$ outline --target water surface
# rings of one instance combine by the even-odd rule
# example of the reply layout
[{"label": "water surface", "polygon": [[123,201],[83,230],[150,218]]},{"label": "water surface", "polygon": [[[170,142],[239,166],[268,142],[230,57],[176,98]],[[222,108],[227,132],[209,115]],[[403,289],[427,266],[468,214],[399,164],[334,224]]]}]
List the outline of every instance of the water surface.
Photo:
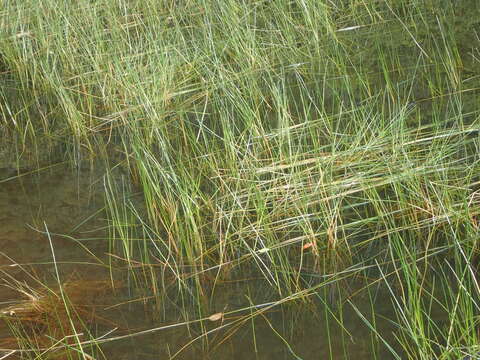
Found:
[{"label": "water surface", "polygon": [[[269,307],[264,305],[280,300],[259,277],[247,277],[243,280],[216,283],[215,287],[205,286],[206,291],[202,305],[203,313],[212,314],[225,313],[224,318],[214,321],[197,322],[198,309],[195,301],[186,301],[176,295],[175,289],[165,294],[161,303],[148,299],[120,261],[111,270],[109,264],[116,264],[110,256],[108,225],[104,209],[103,169],[76,171],[61,165],[38,173],[29,174],[1,183],[0,190],[0,267],[4,284],[13,285],[15,281],[24,282],[33,288],[40,288],[42,283],[52,287],[58,284],[57,271],[61,282],[85,281],[85,292],[97,290],[87,284],[105,280],[105,290],[95,300],[95,320],[87,326],[94,336],[123,337],[128,334],[141,334],[102,344],[97,357],[111,359],[190,359],[194,358],[215,359],[237,358],[242,359],[372,359],[375,354],[384,359],[393,358],[388,350],[369,329],[348,302],[332,304],[327,296],[312,297],[310,304],[294,303]],[[391,340],[395,329],[386,318],[394,318],[389,293],[384,289],[379,292],[374,303],[376,329],[386,339]],[[0,301],[4,309],[26,299],[24,295],[7,286],[1,286]],[[358,296],[350,299],[367,319],[372,320],[372,301],[365,296]],[[0,336],[12,348],[12,336],[8,327],[2,324]],[[108,285],[112,279],[117,283],[115,292]],[[261,309],[262,313],[253,317],[249,315]],[[188,325],[181,324],[190,321]]]}]

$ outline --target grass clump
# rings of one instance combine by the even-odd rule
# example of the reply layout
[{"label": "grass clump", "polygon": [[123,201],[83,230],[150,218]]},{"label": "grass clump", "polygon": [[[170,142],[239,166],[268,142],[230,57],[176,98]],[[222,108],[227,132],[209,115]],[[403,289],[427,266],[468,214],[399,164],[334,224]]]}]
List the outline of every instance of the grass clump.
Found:
[{"label": "grass clump", "polygon": [[[93,358],[86,353],[87,349],[96,351],[94,338],[88,327],[95,323],[107,323],[111,326],[114,323],[96,314],[100,299],[111,289],[111,281],[73,279],[55,287],[49,287],[39,282],[40,287],[35,288],[11,278],[11,282],[4,285],[18,292],[25,298],[0,309],[0,318],[6,322],[11,331],[11,337],[2,340],[2,347],[13,348],[8,356],[17,354],[24,358],[43,358],[68,359],[77,358],[90,359]],[[90,342],[94,344],[85,346],[81,344]]]},{"label": "grass clump", "polygon": [[[120,167],[128,177],[122,184],[109,171],[104,179],[112,253],[126,261],[136,280],[157,296],[174,288],[182,302],[191,297],[200,303],[225,279],[234,279],[243,271],[263,278],[279,299],[307,298],[331,282],[367,279],[372,286],[383,282],[401,300],[397,301],[399,342],[409,358],[426,358],[474,344],[478,289],[476,278],[480,178],[479,157],[478,59],[477,8],[474,1],[433,3],[408,0],[372,2],[350,1],[149,1],[49,1],[7,2],[1,15],[0,62],[4,84],[0,89],[3,133],[19,151],[45,142],[77,166],[85,159],[104,159],[110,167]],[[452,316],[448,329],[438,328],[427,307],[440,307]],[[468,316],[468,331],[463,325],[458,309]],[[448,286],[446,294],[438,295],[435,289]],[[199,317],[207,315],[198,305]]]}]

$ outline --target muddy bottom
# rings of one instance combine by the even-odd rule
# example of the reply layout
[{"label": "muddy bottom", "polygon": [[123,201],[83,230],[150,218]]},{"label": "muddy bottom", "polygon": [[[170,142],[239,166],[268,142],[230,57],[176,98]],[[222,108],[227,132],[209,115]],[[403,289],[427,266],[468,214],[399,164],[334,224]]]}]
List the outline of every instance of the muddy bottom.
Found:
[{"label": "muddy bottom", "polygon": [[[387,319],[394,318],[389,293],[378,292],[373,306],[371,299],[358,297],[353,300],[357,311],[347,302],[334,306],[321,296],[312,297],[310,304],[267,305],[279,299],[261,279],[251,279],[222,284],[206,292],[201,302],[188,301],[188,293],[181,297],[172,290],[161,298],[151,299],[143,292],[127,269],[110,256],[111,248],[108,237],[108,223],[104,209],[103,169],[99,169],[79,174],[66,167],[57,167],[0,183],[0,275],[2,283],[0,290],[0,304],[4,317],[0,326],[1,358],[21,358],[19,352],[7,352],[20,348],[9,326],[20,326],[26,334],[37,341],[38,347],[85,342],[81,347],[95,359],[233,359],[371,359],[377,356],[382,359],[394,358],[388,349],[360,317],[358,311],[369,321],[374,322],[376,331],[386,340],[392,341],[395,329]],[[60,308],[62,301],[70,303],[77,314],[66,314]],[[68,356],[60,351],[51,353],[50,358],[76,358],[71,352]],[[64,321],[62,335],[52,330]],[[69,331],[78,335],[63,338]],[[0,181],[8,175],[0,173]],[[376,315],[372,319],[372,307]]]}]

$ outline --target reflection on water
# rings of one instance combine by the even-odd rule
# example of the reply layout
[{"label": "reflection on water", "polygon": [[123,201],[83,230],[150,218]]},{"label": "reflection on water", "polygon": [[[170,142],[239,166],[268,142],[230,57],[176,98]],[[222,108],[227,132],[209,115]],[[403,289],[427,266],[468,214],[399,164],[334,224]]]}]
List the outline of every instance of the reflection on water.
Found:
[{"label": "reflection on water", "polygon": [[[256,305],[279,300],[262,281],[254,278],[206,287],[201,312],[196,304],[167,291],[160,304],[147,298],[122,268],[115,265],[110,271],[109,246],[107,224],[104,211],[102,170],[86,171],[80,175],[61,165],[49,170],[0,183],[0,267],[4,284],[0,289],[1,308],[14,315],[19,312],[19,299],[23,311],[35,301],[25,295],[29,290],[36,295],[36,309],[59,302],[55,294],[42,292],[42,284],[49,284],[50,289],[58,288],[57,269],[65,292],[76,290],[76,295],[69,294],[71,302],[88,315],[89,319],[82,318],[87,329],[96,337],[121,338],[101,345],[101,352],[94,348],[96,358],[117,359],[276,359],[371,359],[376,355],[385,360],[393,357],[365,324],[350,305],[330,306],[320,297],[312,300],[311,304],[290,304],[262,308]],[[393,327],[381,317],[393,318],[389,295],[380,292],[375,303],[375,328],[383,337],[391,341]],[[36,329],[31,331],[45,331],[46,318],[26,313],[21,321]],[[372,303],[369,299],[356,297],[354,302],[359,311],[372,322]],[[10,330],[2,323],[0,337],[4,348],[15,347]],[[102,294],[90,286],[102,281],[108,284],[114,283],[115,291],[108,285],[102,285]],[[199,312],[206,318],[212,314],[219,314],[213,320],[197,321]],[[26,291],[22,294],[12,288],[24,283]],[[124,335],[139,333],[133,338]],[[57,270],[52,261],[55,255]],[[77,289],[82,281],[85,287]],[[6,177],[0,174],[0,180]]]}]

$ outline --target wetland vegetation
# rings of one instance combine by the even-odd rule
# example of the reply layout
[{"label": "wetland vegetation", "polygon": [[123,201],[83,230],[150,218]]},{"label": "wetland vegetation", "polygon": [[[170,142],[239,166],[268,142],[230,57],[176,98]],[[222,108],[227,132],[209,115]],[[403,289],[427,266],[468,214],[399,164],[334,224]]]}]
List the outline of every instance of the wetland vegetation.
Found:
[{"label": "wetland vegetation", "polygon": [[43,359],[395,359],[469,359],[479,352],[480,288],[478,276],[480,220],[480,8],[474,0],[221,0],[77,0],[0,0],[0,269],[3,286],[0,290],[0,358]]}]

